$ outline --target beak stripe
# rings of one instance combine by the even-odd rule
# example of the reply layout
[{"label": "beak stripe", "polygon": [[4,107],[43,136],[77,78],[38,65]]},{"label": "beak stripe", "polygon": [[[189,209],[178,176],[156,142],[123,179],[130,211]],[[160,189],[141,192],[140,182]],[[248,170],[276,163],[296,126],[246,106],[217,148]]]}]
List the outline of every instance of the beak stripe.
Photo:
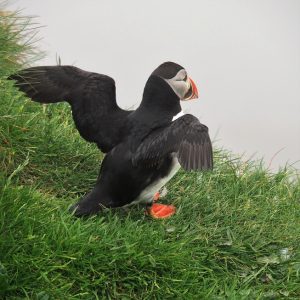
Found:
[{"label": "beak stripe", "polygon": [[192,95],[191,99],[198,98],[198,90],[195,83],[194,82],[191,78],[188,79],[190,80],[192,87]]}]

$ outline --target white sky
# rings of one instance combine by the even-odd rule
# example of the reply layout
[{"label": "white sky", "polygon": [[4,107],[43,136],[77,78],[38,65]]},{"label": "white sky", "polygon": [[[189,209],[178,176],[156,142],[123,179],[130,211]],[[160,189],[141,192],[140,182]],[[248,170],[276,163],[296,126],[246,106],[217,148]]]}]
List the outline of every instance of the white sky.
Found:
[{"label": "white sky", "polygon": [[[174,61],[184,66],[197,85],[200,93],[200,99],[189,103],[184,106],[210,128],[211,137],[217,136],[217,144],[236,153],[246,153],[246,158],[255,153],[257,158],[264,157],[267,166],[275,153],[282,149],[273,160],[271,168],[300,160],[300,0],[294,0],[163,0],[131,0],[123,1],[85,0],[47,0],[18,0],[11,7],[23,8],[23,14],[39,16],[36,21],[46,27],[40,28],[40,35],[43,39],[38,46],[48,54],[39,64],[56,64],[55,55],[60,55],[63,64],[73,64],[84,69],[110,75],[116,80],[118,102],[121,107],[128,108],[140,102],[145,82],[152,71],[161,63],[168,60]],[[300,162],[295,165],[300,169]]]}]

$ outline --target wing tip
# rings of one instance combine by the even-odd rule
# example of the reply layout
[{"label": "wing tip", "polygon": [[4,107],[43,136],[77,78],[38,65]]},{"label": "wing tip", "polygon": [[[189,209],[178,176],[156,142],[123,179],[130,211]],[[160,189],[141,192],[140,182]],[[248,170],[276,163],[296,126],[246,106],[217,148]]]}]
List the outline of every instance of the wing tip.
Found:
[{"label": "wing tip", "polygon": [[180,146],[178,153],[178,159],[181,166],[187,171],[209,171],[213,170],[213,155],[212,146],[210,142],[206,143],[202,145],[194,143],[190,143],[185,140]]}]

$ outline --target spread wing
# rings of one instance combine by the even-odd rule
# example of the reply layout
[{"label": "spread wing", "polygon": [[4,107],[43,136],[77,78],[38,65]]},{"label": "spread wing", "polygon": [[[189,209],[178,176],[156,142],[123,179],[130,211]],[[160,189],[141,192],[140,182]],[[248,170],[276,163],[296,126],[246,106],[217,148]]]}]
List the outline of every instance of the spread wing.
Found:
[{"label": "spread wing", "polygon": [[98,147],[104,152],[110,151],[121,140],[120,130],[122,127],[125,119],[129,112],[121,109],[116,103],[115,82],[111,77],[104,75],[85,71],[73,66],[39,66],[25,69],[9,77],[9,79],[15,80],[17,87],[33,100],[42,103],[53,103],[66,101],[71,105],[73,117],[77,128],[82,137],[88,141],[97,143]]},{"label": "spread wing", "polygon": [[177,153],[177,155],[180,165],[186,170],[205,170],[213,168],[213,157],[212,146],[207,127],[199,122],[197,118],[191,115],[187,114],[172,122],[169,126],[155,130],[151,134],[146,137],[142,143],[137,149],[133,157],[133,164],[136,165],[141,164],[150,165],[157,164],[165,156],[173,152]]}]

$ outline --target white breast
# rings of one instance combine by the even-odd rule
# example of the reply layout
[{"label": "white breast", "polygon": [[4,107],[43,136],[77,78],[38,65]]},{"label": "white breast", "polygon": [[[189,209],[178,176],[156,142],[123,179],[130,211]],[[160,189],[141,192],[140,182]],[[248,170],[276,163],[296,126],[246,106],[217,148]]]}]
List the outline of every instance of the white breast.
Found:
[{"label": "white breast", "polygon": [[177,172],[180,168],[180,165],[177,158],[174,153],[173,158],[173,160],[171,169],[168,175],[159,179],[152,183],[143,190],[140,194],[134,201],[130,203],[130,205],[140,203],[152,203],[154,194],[160,190]]},{"label": "white breast", "polygon": [[181,110],[178,114],[173,117],[172,121],[173,121],[184,115],[185,113]]}]

